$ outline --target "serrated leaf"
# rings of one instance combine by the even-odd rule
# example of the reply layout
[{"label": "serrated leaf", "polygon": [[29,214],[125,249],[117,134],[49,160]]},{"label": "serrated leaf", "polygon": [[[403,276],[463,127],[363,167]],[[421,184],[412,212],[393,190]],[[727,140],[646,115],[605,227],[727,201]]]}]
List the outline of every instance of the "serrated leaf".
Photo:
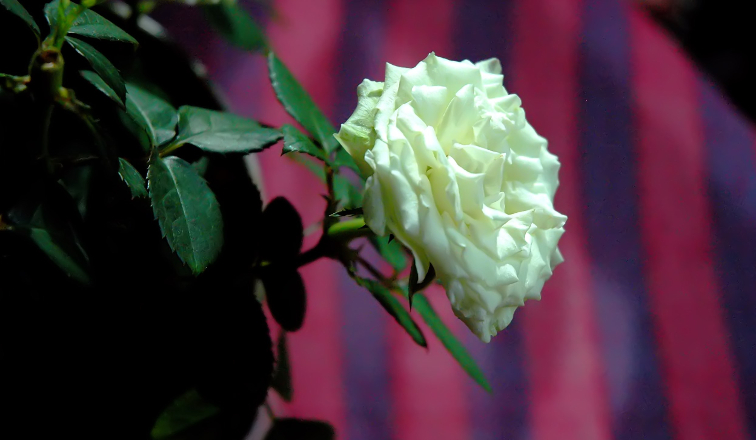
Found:
[{"label": "serrated leaf", "polygon": [[293,397],[293,393],[291,373],[288,353],[286,332],[282,330],[278,337],[277,348],[276,366],[271,383],[271,387],[287,402],[291,401]]},{"label": "serrated leaf", "polygon": [[267,303],[272,316],[283,329],[289,332],[298,331],[302,327],[306,310],[306,292],[302,278],[295,267],[282,266],[274,263],[270,266],[266,267],[261,276],[266,295]]},{"label": "serrated leaf", "polygon": [[427,347],[427,342],[422,332],[408,312],[402,305],[400,301],[384,286],[373,280],[356,277],[355,279],[359,285],[367,289],[383,307],[410,336],[417,344],[423,347]]},{"label": "serrated leaf", "polygon": [[129,43],[137,46],[138,42],[127,33],[111,22],[95,12],[89,9],[85,9],[73,22],[67,33],[99,39]]},{"label": "serrated leaf", "polygon": [[127,84],[126,108],[129,115],[144,131],[148,137],[150,143],[154,148],[166,142],[175,136],[175,128],[178,121],[178,115],[175,109],[170,104],[140,88],[131,84]]},{"label": "serrated leaf", "polygon": [[277,97],[287,112],[321,143],[327,155],[334,151],[339,145],[333,135],[335,131],[334,127],[316,105],[308,94],[284,64],[271,51],[268,56],[268,68],[271,83]]},{"label": "serrated leaf", "polygon": [[334,429],[329,424],[320,421],[296,419],[292,418],[278,418],[274,420],[273,425],[266,435],[264,440],[334,440],[336,437]]},{"label": "serrated leaf", "polygon": [[40,29],[29,12],[20,4],[18,0],[0,0],[0,4],[6,8],[10,12],[22,19],[26,24],[35,34],[38,38],[41,34]]},{"label": "serrated leaf", "polygon": [[92,71],[82,70],[84,71],[80,71],[80,75],[97,89],[110,99],[116,103],[120,107],[126,109],[123,101],[113,89],[96,73]]},{"label": "serrated leaf", "polygon": [[202,398],[196,390],[192,389],[178,398],[167,407],[160,415],[157,419],[151,433],[151,437],[155,440],[161,440],[170,438],[174,435],[204,420],[217,414],[221,409],[202,399]]},{"label": "serrated leaf", "polygon": [[304,153],[323,161],[328,161],[323,151],[316,146],[311,140],[295,127],[289,124],[284,124],[282,128],[284,143],[282,154],[293,152],[297,152]]},{"label": "serrated leaf", "polygon": [[122,102],[126,96],[126,89],[125,82],[116,68],[106,57],[92,46],[83,41],[73,37],[66,37],[65,40],[80,54],[86,59],[101,78],[116,94]]},{"label": "serrated leaf", "polygon": [[182,159],[173,156],[163,159],[154,156],[148,170],[149,192],[154,212],[162,232],[171,247],[196,275],[201,273],[219,256],[223,243],[223,222],[219,205],[215,196],[206,183],[194,170],[191,165]]},{"label": "serrated leaf", "polygon": [[178,124],[178,134],[172,145],[176,146],[186,143],[194,145],[206,151],[218,153],[240,153],[245,154],[260,151],[278,142],[282,136],[280,130],[264,127],[252,120],[228,113],[215,111],[191,106],[183,106],[179,109]]},{"label": "serrated leaf", "polygon": [[403,247],[399,242],[391,240],[391,237],[386,237],[370,236],[369,240],[371,244],[382,257],[386,261],[396,270],[399,271],[403,270],[407,264],[407,259]]},{"label": "serrated leaf", "polygon": [[[413,307],[420,315],[439,340],[471,378],[487,391],[492,392],[491,387],[482,371],[466,349],[443,322],[422,293],[417,293],[414,298]],[[402,292],[407,295],[406,289]]]},{"label": "serrated leaf", "polygon": [[206,18],[213,28],[225,39],[236,46],[246,50],[254,52],[267,49],[267,42],[262,30],[242,7],[236,2],[221,1],[217,4],[207,5],[203,5],[203,9]]},{"label": "serrated leaf", "polygon": [[129,162],[122,158],[119,158],[119,174],[121,178],[126,184],[130,190],[133,198],[142,197],[147,197],[148,195],[145,185],[145,180],[141,175]]}]

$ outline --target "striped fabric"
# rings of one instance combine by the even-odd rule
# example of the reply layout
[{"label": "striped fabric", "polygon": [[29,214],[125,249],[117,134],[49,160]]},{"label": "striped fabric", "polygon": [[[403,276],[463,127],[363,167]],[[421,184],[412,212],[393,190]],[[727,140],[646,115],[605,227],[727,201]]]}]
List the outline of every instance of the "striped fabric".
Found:
[{"label": "striped fabric", "polygon": [[[528,117],[563,163],[556,207],[570,217],[561,245],[566,261],[547,284],[541,302],[527,303],[508,328],[487,345],[478,342],[453,317],[441,290],[428,292],[434,304],[480,362],[494,386],[492,396],[477,388],[433,337],[427,351],[419,348],[335,263],[321,261],[304,268],[310,306],[303,330],[290,337],[295,396],[292,404],[275,403],[280,414],[329,420],[345,440],[481,440],[702,439],[756,439],[756,136],[753,129],[658,27],[631,2],[616,0],[359,0],[276,0],[279,17],[266,27],[274,48],[335,123],[344,121],[355,107],[355,86],[364,78],[382,79],[384,61],[411,67],[432,51],[451,59],[499,57],[504,65],[506,88],[522,97]],[[267,85],[263,60],[209,39],[198,53],[236,111],[275,125],[289,121]],[[303,214],[305,225],[317,221],[323,209],[319,183],[296,165],[279,158],[279,150],[260,154],[267,198],[285,194]]]}]

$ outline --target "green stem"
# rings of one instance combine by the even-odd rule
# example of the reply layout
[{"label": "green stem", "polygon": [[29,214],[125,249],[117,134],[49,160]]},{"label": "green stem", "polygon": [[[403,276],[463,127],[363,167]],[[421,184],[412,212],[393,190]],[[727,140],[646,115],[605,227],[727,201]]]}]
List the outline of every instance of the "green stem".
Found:
[{"label": "green stem", "polygon": [[365,224],[364,218],[359,217],[352,219],[335,223],[328,227],[326,234],[329,238],[335,241],[349,241],[355,238],[375,235]]},{"label": "green stem", "polygon": [[174,151],[184,145],[183,143],[175,143],[170,145],[159,151],[159,157],[163,158],[164,157],[170,153]]}]

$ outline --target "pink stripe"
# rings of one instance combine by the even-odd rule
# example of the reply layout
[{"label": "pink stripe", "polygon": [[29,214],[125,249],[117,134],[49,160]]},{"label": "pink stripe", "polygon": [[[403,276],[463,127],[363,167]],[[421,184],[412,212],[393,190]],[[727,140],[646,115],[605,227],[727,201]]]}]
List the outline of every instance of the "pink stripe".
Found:
[{"label": "pink stripe", "polygon": [[[391,350],[391,382],[394,401],[392,417],[396,439],[435,440],[457,440],[471,438],[468,426],[468,402],[466,394],[465,382],[469,380],[456,362],[441,344],[429,328],[423,324],[418,314],[413,313],[428,341],[428,351],[416,345],[402,329],[393,323],[389,325],[388,339]],[[470,331],[452,314],[448,299],[440,287],[435,286],[425,291],[433,307],[458,336]]]},{"label": "pink stripe", "polygon": [[[400,327],[392,323],[388,326],[393,404],[394,438],[420,440],[457,440],[469,438],[465,374],[427,327],[421,325],[429,343],[427,351],[417,346]],[[413,67],[433,50],[440,56],[450,57],[452,48],[450,40],[454,0],[422,0],[408,1],[394,0],[389,7],[384,54],[385,61],[404,67]],[[460,329],[461,323],[454,317],[444,293],[441,289],[433,288],[428,291],[429,299],[444,320],[455,329]],[[420,316],[413,312],[413,316],[420,322]]]},{"label": "pink stripe", "polygon": [[[288,336],[293,376],[294,401],[282,409],[282,413],[297,417],[322,419],[331,422],[338,432],[345,432],[346,422],[342,376],[342,355],[337,277],[340,267],[333,261],[320,260],[301,269],[308,293],[308,308],[303,329]],[[336,58],[342,15],[341,1],[336,0],[276,0],[275,5],[279,18],[266,29],[273,49],[310,93],[317,104],[328,114],[334,105],[335,95],[334,85],[335,69],[339,62]],[[306,226],[322,218],[324,202],[320,194],[326,194],[323,185],[301,166],[280,157],[280,147],[276,146],[257,156],[262,167],[267,200],[284,195],[298,209]],[[240,93],[250,93],[252,102],[260,104],[253,115],[265,122],[278,125],[292,121],[273,94],[262,63],[253,64],[258,70],[254,72],[243,71],[231,90]],[[305,247],[312,245],[317,236],[306,239]]]},{"label": "pink stripe", "polygon": [[610,415],[593,301],[594,292],[589,271],[591,263],[588,255],[580,189],[577,122],[578,107],[577,92],[579,88],[577,71],[581,8],[581,0],[528,0],[517,2],[515,28],[518,44],[514,45],[513,64],[515,81],[505,84],[522,97],[528,119],[538,132],[550,140],[549,147],[561,160],[560,185],[556,199],[556,208],[568,216],[567,231],[559,244],[566,260],[546,285],[540,303],[528,303],[520,317],[524,331],[531,396],[530,409],[532,419],[533,439],[589,440],[611,438]]},{"label": "pink stripe", "polygon": [[719,300],[720,293],[713,267],[711,217],[704,178],[705,168],[704,135],[698,107],[694,69],[674,44],[642,14],[634,11],[630,19],[635,90],[639,188],[642,215],[640,219],[646,255],[649,293],[672,422],[675,438],[688,440],[705,439],[747,439],[743,412]]}]

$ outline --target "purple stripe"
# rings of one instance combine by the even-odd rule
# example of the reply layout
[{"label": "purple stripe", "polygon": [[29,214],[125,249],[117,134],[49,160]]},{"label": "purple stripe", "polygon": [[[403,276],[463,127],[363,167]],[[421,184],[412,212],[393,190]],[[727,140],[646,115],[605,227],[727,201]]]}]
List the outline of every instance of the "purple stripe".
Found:
[{"label": "purple stripe", "polygon": [[[343,320],[342,339],[344,346],[344,381],[346,393],[347,430],[342,435],[344,439],[383,440],[391,439],[391,405],[389,351],[387,343],[387,315],[368,292],[354,283],[344,271],[340,271],[339,284]],[[337,63],[335,80],[338,88],[335,116],[336,127],[350,116],[356,106],[356,88],[365,77],[380,81],[383,77],[382,35],[385,24],[385,6],[379,0],[367,0],[359,2],[343,1],[344,17],[337,58],[345,62]],[[377,255],[371,255],[370,261],[379,265]]]},{"label": "purple stripe", "polygon": [[[511,326],[495,337],[489,345],[481,347],[479,342],[473,341],[468,345],[489,379],[493,390],[493,395],[487,394],[471,381],[468,395],[470,400],[469,425],[473,440],[497,440],[501,439],[522,440],[530,438],[529,426],[527,378],[524,363],[525,355],[520,324],[516,315]],[[468,1],[457,1],[455,11],[454,48],[455,59],[468,59],[474,62],[496,56],[501,61],[506,85],[511,84],[511,75],[514,70],[509,64],[512,45],[512,2],[498,0]]]},{"label": "purple stripe", "polygon": [[756,438],[756,290],[756,251],[754,247],[756,243],[756,159],[754,155],[755,140],[751,126],[726,102],[721,91],[701,79],[701,106],[709,168],[708,182],[713,218],[715,260],[722,294],[722,301],[740,378],[740,389],[742,393],[750,436]]},{"label": "purple stripe", "polygon": [[580,55],[580,77],[582,92],[581,139],[584,192],[589,249],[594,263],[592,268],[605,362],[608,377],[614,436],[618,439],[670,439],[665,400],[651,325],[640,244],[635,156],[633,139],[630,77],[630,58],[627,9],[624,2],[617,0],[586,0],[584,8],[584,37]]}]

